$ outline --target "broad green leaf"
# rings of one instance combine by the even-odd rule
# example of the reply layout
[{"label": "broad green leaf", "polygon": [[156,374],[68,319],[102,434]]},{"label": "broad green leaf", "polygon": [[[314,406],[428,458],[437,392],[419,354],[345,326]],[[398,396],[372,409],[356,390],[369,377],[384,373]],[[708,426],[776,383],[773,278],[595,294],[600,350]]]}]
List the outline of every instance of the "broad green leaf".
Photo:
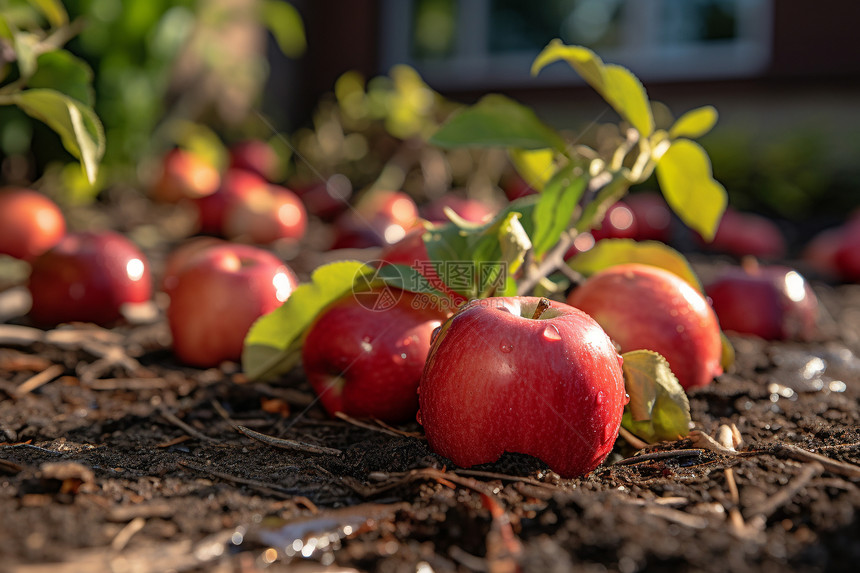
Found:
[{"label": "broad green leaf", "polygon": [[59,135],[65,148],[74,156],[80,160],[89,181],[94,182],[97,175],[98,165],[104,153],[105,139],[103,127],[95,112],[88,106],[54,90],[48,89],[30,89],[21,92],[0,96],[0,105],[13,104],[17,106],[30,116],[44,122]]},{"label": "broad green leaf", "polygon": [[429,296],[444,298],[446,295],[434,287],[430,281],[417,269],[407,265],[403,265],[399,264],[395,265],[386,264],[379,268],[374,274],[369,276],[376,281],[406,291],[417,293],[426,294]]},{"label": "broad green leaf", "polygon": [[515,168],[518,173],[533,190],[541,191],[556,171],[555,156],[555,152],[551,149],[539,149],[535,150],[515,149],[509,149],[508,153]]},{"label": "broad green leaf", "polygon": [[565,61],[612,106],[619,115],[630,123],[644,137],[650,136],[654,129],[654,121],[649,101],[645,90],[638,78],[627,69],[617,65],[605,65],[597,54],[585,47],[564,45],[560,40],[554,38],[543,50],[533,62],[531,71],[534,76],[548,64],[561,60]]},{"label": "broad green leaf", "polygon": [[521,222],[521,215],[518,213],[510,213],[508,217],[504,219],[500,225],[497,233],[501,254],[499,260],[505,264],[508,276],[516,274],[524,261],[525,254],[532,248],[532,242]]},{"label": "broad green leaf", "polygon": [[446,148],[463,147],[500,147],[530,149],[552,148],[561,151],[565,150],[565,142],[555,130],[541,121],[531,109],[504,96],[490,93],[474,105],[466,108],[453,115],[429,140],[431,144]]},{"label": "broad green leaf", "polygon": [[260,6],[262,23],[268,27],[282,52],[289,57],[296,58],[302,55],[306,48],[306,39],[304,27],[299,13],[292,4],[279,0],[264,0]]},{"label": "broad green leaf", "polygon": [[313,272],[310,282],[298,286],[283,305],[258,319],[252,326],[245,338],[242,359],[243,369],[251,379],[268,379],[286,372],[298,362],[301,337],[322,309],[352,291],[357,279],[372,274],[374,269],[358,261],[338,261],[318,268]]},{"label": "broad green leaf", "polygon": [[23,78],[28,78],[35,73],[37,66],[37,59],[36,48],[40,38],[33,33],[21,31],[18,31],[13,34],[14,42],[14,49],[20,75]]},{"label": "broad green leaf", "polygon": [[563,233],[570,225],[571,219],[586,186],[586,177],[574,175],[574,167],[570,165],[558,172],[544,188],[534,211],[534,232],[533,239],[535,256],[540,257],[556,244]]},{"label": "broad green leaf", "polygon": [[68,14],[63,4],[60,0],[28,0],[33,4],[41,11],[52,27],[58,28],[68,24]]},{"label": "broad green leaf", "polygon": [[92,86],[93,72],[87,63],[64,50],[56,50],[40,55],[37,60],[37,69],[27,83],[30,88],[47,88],[56,90],[88,106],[92,106],[94,102],[94,94]]},{"label": "broad green leaf", "polygon": [[588,276],[614,265],[630,263],[639,263],[659,267],[674,273],[701,292],[702,286],[697,276],[687,260],[682,254],[661,242],[655,241],[644,241],[638,242],[631,239],[604,239],[597,242],[591,250],[578,254],[569,261],[568,265],[579,273]]},{"label": "broad green leaf", "polygon": [[687,139],[678,139],[673,142],[658,160],[656,170],[659,184],[668,204],[686,225],[699,232],[705,240],[712,240],[718,224],[727,203],[727,196],[724,187],[713,179],[710,161],[704,149],[696,143]]},{"label": "broad green leaf", "polygon": [[622,426],[640,438],[650,443],[681,438],[688,434],[691,420],[689,402],[686,393],[671,370],[666,359],[656,352],[645,350],[637,350],[623,354],[623,369],[626,391],[630,398],[630,403],[626,406],[622,419]]},{"label": "broad green leaf", "polygon": [[705,106],[688,111],[676,120],[669,130],[669,136],[673,139],[683,137],[694,139],[703,136],[713,128],[717,121],[718,117],[718,113],[715,107],[711,106]]}]

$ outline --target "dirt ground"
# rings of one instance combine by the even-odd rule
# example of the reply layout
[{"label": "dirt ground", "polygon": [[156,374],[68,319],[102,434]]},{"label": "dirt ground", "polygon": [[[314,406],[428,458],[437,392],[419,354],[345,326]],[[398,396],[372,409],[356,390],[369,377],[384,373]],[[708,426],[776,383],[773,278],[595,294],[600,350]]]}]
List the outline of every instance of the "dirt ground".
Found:
[{"label": "dirt ground", "polygon": [[[717,441],[699,437],[637,450],[621,438],[609,459],[588,477],[562,480],[534,458],[510,454],[497,463],[470,469],[460,469],[430,452],[417,424],[392,429],[367,420],[328,419],[300,372],[273,383],[245,383],[235,363],[206,371],[183,367],[170,354],[168,330],[161,316],[109,330],[76,324],[49,331],[32,330],[22,318],[0,326],[0,570],[18,573],[205,571],[209,572],[300,571],[620,571],[857,571],[860,545],[860,286],[815,284],[825,308],[820,336],[811,343],[773,343],[733,336],[737,365],[709,386],[690,393],[695,428]],[[736,451],[719,447],[732,423],[743,440]]]}]

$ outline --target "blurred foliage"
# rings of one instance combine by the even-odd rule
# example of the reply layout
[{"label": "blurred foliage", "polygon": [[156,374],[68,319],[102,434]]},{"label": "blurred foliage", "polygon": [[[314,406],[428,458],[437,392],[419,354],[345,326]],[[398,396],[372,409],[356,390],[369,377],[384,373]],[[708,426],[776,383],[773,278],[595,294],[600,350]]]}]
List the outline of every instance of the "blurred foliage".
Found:
[{"label": "blurred foliage", "polygon": [[[93,187],[72,170],[51,168],[52,163],[68,161],[59,150],[44,142],[44,134],[15,109],[0,106],[0,149],[6,157],[22,155],[31,166],[22,176],[31,179],[47,175],[79,197],[92,196],[107,184],[147,181],[154,159],[174,145],[194,148],[215,159],[224,156],[221,141],[230,141],[260,133],[271,134],[271,129],[255,112],[269,70],[265,55],[268,31],[277,45],[289,57],[301,56],[305,48],[304,26],[294,6],[281,0],[66,0],[65,8],[68,12],[68,50],[39,57],[38,70],[29,83],[32,88],[51,82],[72,97],[92,105],[104,124],[107,143],[103,164],[107,172]],[[4,16],[21,12],[28,5],[51,6],[51,0],[3,0],[0,4]],[[81,87],[85,75],[93,84],[85,91]]]}]

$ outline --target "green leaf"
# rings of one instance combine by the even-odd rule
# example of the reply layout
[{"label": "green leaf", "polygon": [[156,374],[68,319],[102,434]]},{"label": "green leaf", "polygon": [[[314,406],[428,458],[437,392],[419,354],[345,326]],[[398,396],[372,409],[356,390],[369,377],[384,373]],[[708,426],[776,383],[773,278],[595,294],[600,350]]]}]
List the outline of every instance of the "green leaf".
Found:
[{"label": "green leaf", "polygon": [[511,276],[521,264],[523,256],[531,245],[530,237],[533,233],[533,212],[538,196],[532,195],[512,202],[491,221],[483,224],[477,224],[456,220],[429,229],[423,236],[429,260],[440,269],[439,277],[451,290],[468,298],[474,298],[500,292],[510,286],[505,278]]},{"label": "green leaf", "polygon": [[559,39],[553,39],[533,61],[531,72],[534,76],[548,64],[561,60],[565,61],[612,106],[619,115],[626,120],[644,137],[650,136],[654,129],[654,121],[650,104],[645,90],[638,78],[627,69],[617,65],[605,65],[597,54],[585,47],[564,45]]},{"label": "green leaf", "polygon": [[313,272],[310,282],[298,286],[283,305],[258,319],[252,326],[245,338],[241,365],[250,379],[269,379],[288,371],[299,361],[301,337],[316,317],[326,306],[351,292],[357,279],[372,274],[374,269],[358,261],[339,261],[319,267]]},{"label": "green leaf", "polygon": [[429,143],[445,148],[464,147],[505,147],[509,148],[536,149],[552,148],[561,151],[565,151],[565,142],[555,130],[541,121],[531,109],[504,96],[490,93],[477,103],[455,114],[429,139]]},{"label": "green leaf", "polygon": [[23,78],[28,78],[35,73],[37,66],[37,61],[36,48],[40,40],[38,36],[29,32],[16,32],[12,35],[14,39],[13,44],[20,75]]},{"label": "green leaf", "polygon": [[702,286],[697,276],[689,263],[681,253],[658,241],[644,241],[638,242],[631,239],[604,239],[597,242],[591,250],[576,255],[567,263],[571,268],[588,277],[606,268],[620,264],[637,263],[659,267],[674,273],[689,283],[693,287],[702,292]]},{"label": "green leaf", "polygon": [[640,438],[650,443],[681,438],[688,434],[691,420],[689,402],[686,393],[671,370],[666,359],[656,352],[645,350],[637,350],[623,354],[623,370],[625,382],[625,389],[630,398],[630,403],[626,406],[622,419],[622,426]]},{"label": "green leaf", "polygon": [[290,4],[281,0],[264,0],[260,6],[262,23],[268,27],[282,52],[289,57],[296,58],[302,55],[306,49],[306,39],[304,27],[299,12]]},{"label": "green leaf", "polygon": [[28,0],[39,9],[46,18],[52,27],[58,28],[68,24],[68,14],[63,4],[60,0]]},{"label": "green leaf", "polygon": [[570,225],[571,219],[586,186],[587,180],[585,176],[574,176],[574,166],[569,165],[557,173],[544,187],[534,211],[534,253],[536,257],[540,257],[558,242],[561,235]]},{"label": "green leaf", "polygon": [[374,281],[406,291],[416,293],[426,294],[430,296],[443,298],[447,296],[435,288],[429,280],[417,269],[407,265],[398,264],[394,265],[386,264],[382,266],[371,276]]},{"label": "green leaf", "polygon": [[517,172],[530,187],[537,191],[541,191],[545,185],[553,176],[556,171],[555,158],[555,152],[551,149],[539,149],[535,150],[515,149],[508,149],[509,156]]},{"label": "green leaf", "polygon": [[80,160],[88,179],[91,183],[95,181],[99,163],[104,153],[105,139],[103,126],[92,108],[57,91],[49,89],[29,89],[21,92],[0,96],[0,105],[14,104],[30,116],[42,121],[58,133],[66,149],[74,156]]},{"label": "green leaf", "polygon": [[694,139],[703,136],[713,128],[717,121],[718,117],[718,113],[715,107],[711,106],[705,106],[688,111],[676,120],[669,131],[669,136],[673,139],[683,137]]},{"label": "green leaf", "polygon": [[64,50],[56,50],[38,56],[36,73],[27,81],[30,88],[48,88],[56,90],[88,106],[92,106],[94,102],[94,93],[92,87],[93,71],[87,63]]},{"label": "green leaf", "polygon": [[657,161],[657,178],[667,203],[686,225],[697,231],[708,241],[712,240],[718,224],[727,203],[727,195],[723,186],[713,179],[710,161],[704,149],[696,143],[687,139],[679,139],[674,141]]}]

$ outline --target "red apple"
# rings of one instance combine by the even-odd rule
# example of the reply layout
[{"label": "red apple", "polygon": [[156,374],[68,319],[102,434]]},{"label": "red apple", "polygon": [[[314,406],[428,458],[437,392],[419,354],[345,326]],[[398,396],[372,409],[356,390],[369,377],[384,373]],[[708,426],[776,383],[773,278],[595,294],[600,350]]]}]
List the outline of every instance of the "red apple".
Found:
[{"label": "red apple", "polygon": [[121,319],[121,308],[128,303],[141,303],[150,299],[152,286],[148,261],[141,252],[129,239],[115,232],[81,232],[67,234],[53,247],[34,260],[28,286],[32,297],[31,319],[40,324],[54,324],[73,321],[83,321],[106,325]]},{"label": "red apple", "polygon": [[216,191],[220,182],[220,175],[217,168],[195,153],[179,148],[174,148],[163,157],[161,174],[154,184],[151,190],[151,197],[157,201],[163,202],[174,203],[186,198],[193,199],[210,195]]},{"label": "red apple", "polygon": [[257,139],[250,139],[231,146],[229,150],[230,168],[240,169],[250,171],[271,182],[279,181],[282,171],[282,162],[276,151],[267,142]]},{"label": "red apple", "polygon": [[326,181],[320,181],[310,184],[304,184],[292,187],[296,194],[300,197],[308,212],[325,221],[333,220],[349,207],[349,200],[352,194],[351,186],[346,185],[346,181],[332,178],[330,184]]},{"label": "red apple", "polygon": [[410,196],[400,191],[375,190],[362,197],[352,210],[346,212],[335,221],[336,237],[332,248],[363,248],[390,245],[400,240],[419,223],[417,206]]},{"label": "red apple", "polygon": [[856,216],[842,226],[841,240],[834,257],[834,261],[837,269],[840,275],[844,280],[854,282],[860,282],[860,219]]},{"label": "red apple", "polygon": [[843,226],[822,230],[810,240],[803,249],[801,256],[804,263],[813,270],[829,278],[837,277],[841,275],[837,261],[837,256],[843,244],[845,232]]},{"label": "red apple", "polygon": [[250,188],[247,193],[240,196],[228,208],[225,218],[223,230],[226,237],[233,239],[242,239],[258,244],[268,244],[280,239],[290,239],[297,240],[303,238],[307,224],[307,213],[302,202],[295,193],[281,186],[269,185],[267,186]]},{"label": "red apple", "polygon": [[199,367],[213,367],[227,360],[238,360],[241,356],[244,339],[253,322],[282,304],[295,288],[297,281],[293,271],[268,251],[248,245],[225,244],[205,249],[192,257],[178,273],[171,289],[167,318],[173,339],[174,354],[184,363]]},{"label": "red apple", "polygon": [[176,285],[178,281],[177,277],[181,271],[185,269],[192,260],[201,253],[213,247],[226,244],[226,242],[219,238],[207,236],[199,236],[191,238],[174,248],[169,254],[165,263],[161,285],[161,290],[169,295],[171,291]]},{"label": "red apple", "polygon": [[720,364],[722,348],[720,329],[714,311],[700,292],[680,277],[661,268],[639,264],[621,264],[603,270],[592,276],[568,296],[567,302],[591,315],[620,347],[622,352],[643,349],[656,351],[666,358],[682,386],[686,389],[706,385],[722,371]]},{"label": "red apple", "polygon": [[513,201],[522,197],[538,193],[518,174],[513,172],[503,178],[501,186],[505,194],[509,201]]},{"label": "red apple", "polygon": [[705,288],[723,330],[754,335],[770,340],[808,340],[815,334],[818,309],[818,300],[808,283],[796,270],[782,266],[759,266],[755,264],[747,264],[742,267],[729,267]]},{"label": "red apple", "polygon": [[600,225],[591,231],[593,236],[596,241],[606,238],[635,238],[637,231],[637,224],[632,211],[625,203],[618,201],[608,208]]},{"label": "red apple", "polygon": [[786,244],[783,234],[775,223],[765,217],[752,213],[742,213],[730,208],[724,213],[716,231],[713,241],[707,245],[707,248],[731,254],[739,257],[746,256],[752,256],[764,259],[771,259],[783,257],[786,251]]},{"label": "red apple", "polygon": [[419,210],[423,218],[433,223],[446,223],[450,220],[445,213],[446,206],[451,209],[464,220],[476,223],[485,223],[495,215],[496,210],[476,199],[464,198],[454,195],[446,194],[431,202],[423,205]]},{"label": "red apple", "polygon": [[404,422],[415,417],[418,405],[417,386],[429,350],[432,333],[448,315],[441,312],[422,295],[388,288],[345,296],[325,309],[311,326],[304,342],[302,354],[305,373],[328,413],[342,412],[355,417],[375,417],[391,423]]},{"label": "red apple", "polygon": [[420,407],[419,417],[432,450],[463,467],[496,461],[505,451],[537,456],[563,477],[574,477],[593,470],[607,457],[617,436],[626,399],[621,366],[623,360],[602,328],[585,313],[563,303],[547,301],[548,307],[541,313],[538,309],[540,299],[532,296],[474,300],[447,321],[435,338],[419,385]]},{"label": "red apple", "polygon": [[194,201],[198,214],[198,223],[200,232],[214,235],[223,236],[226,219],[231,209],[247,195],[257,190],[268,188],[268,182],[256,174],[248,171],[236,169],[230,169],[225,174],[217,191],[207,196],[201,197]]},{"label": "red apple", "polygon": [[30,261],[58,243],[66,230],[65,220],[59,207],[48,197],[36,191],[24,188],[5,188],[0,191],[0,253],[24,260]]},{"label": "red apple", "polygon": [[633,237],[638,241],[653,240],[668,243],[671,239],[672,213],[664,199],[659,194],[652,192],[640,192],[628,195],[625,199],[625,203],[632,212],[635,223],[635,233]]}]

